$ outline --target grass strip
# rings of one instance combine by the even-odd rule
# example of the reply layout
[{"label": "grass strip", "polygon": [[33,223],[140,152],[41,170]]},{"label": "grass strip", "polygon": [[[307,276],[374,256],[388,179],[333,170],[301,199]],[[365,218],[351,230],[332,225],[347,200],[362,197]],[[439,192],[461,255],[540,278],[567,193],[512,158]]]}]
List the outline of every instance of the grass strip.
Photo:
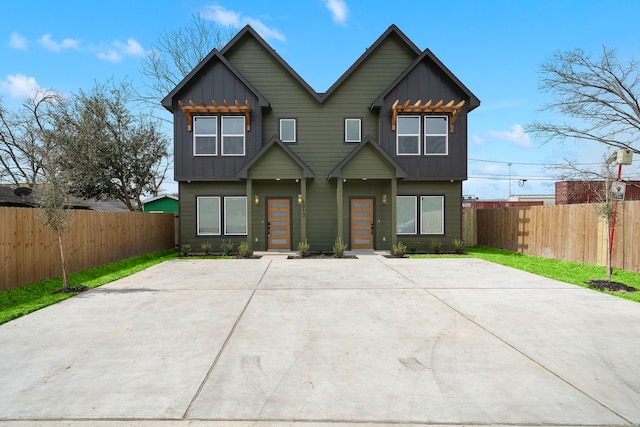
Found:
[{"label": "grass strip", "polygon": [[[76,293],[62,294],[54,294],[52,293],[63,288],[61,276],[28,285],[0,292],[0,324],[4,323],[76,295]],[[154,265],[176,257],[178,252],[174,249],[169,249],[122,260],[101,266],[70,274],[68,277],[70,286],[84,285],[90,288],[94,288],[140,271]]]},{"label": "grass strip", "polygon": [[[464,250],[475,257],[542,276],[606,293],[637,302],[640,302],[640,292],[628,293],[603,291],[589,286],[588,281],[594,279],[607,279],[606,267],[567,261],[544,258],[487,247],[469,247]],[[640,289],[640,273],[618,269],[614,269],[612,280],[635,288]]]}]

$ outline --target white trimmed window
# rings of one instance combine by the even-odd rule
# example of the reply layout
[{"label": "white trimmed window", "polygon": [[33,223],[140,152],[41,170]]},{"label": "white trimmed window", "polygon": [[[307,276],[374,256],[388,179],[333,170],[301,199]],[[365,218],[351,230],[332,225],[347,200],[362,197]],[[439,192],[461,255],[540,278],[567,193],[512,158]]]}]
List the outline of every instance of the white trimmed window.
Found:
[{"label": "white trimmed window", "polygon": [[444,234],[444,196],[421,196],[421,227],[420,234]]},{"label": "white trimmed window", "polygon": [[420,116],[398,116],[396,121],[397,149],[397,155],[420,155]]},{"label": "white trimmed window", "polygon": [[397,221],[396,229],[397,234],[407,234],[412,235],[417,234],[417,196],[397,196],[397,211],[396,215]]},{"label": "white trimmed window", "polygon": [[296,119],[292,118],[287,118],[285,119],[280,119],[280,141],[287,143],[293,143],[297,142],[297,138]]},{"label": "white trimmed window", "polygon": [[448,116],[424,116],[424,155],[448,155]]},{"label": "white trimmed window", "polygon": [[194,141],[193,144],[193,152],[194,156],[213,156],[217,155],[217,117],[213,116],[209,117],[197,117],[199,116],[193,118],[194,123],[193,124],[194,129],[193,134]]},{"label": "white trimmed window", "polygon": [[239,196],[237,197],[224,197],[224,221],[225,235],[247,235],[247,197],[243,196]]},{"label": "white trimmed window", "polygon": [[221,118],[222,124],[221,152],[223,156],[245,156],[245,116],[224,116]]},{"label": "white trimmed window", "polygon": [[221,235],[220,224],[220,197],[197,197],[197,235]]},{"label": "white trimmed window", "polygon": [[349,118],[345,120],[345,142],[350,143],[357,143],[361,142],[361,119],[357,118]]}]

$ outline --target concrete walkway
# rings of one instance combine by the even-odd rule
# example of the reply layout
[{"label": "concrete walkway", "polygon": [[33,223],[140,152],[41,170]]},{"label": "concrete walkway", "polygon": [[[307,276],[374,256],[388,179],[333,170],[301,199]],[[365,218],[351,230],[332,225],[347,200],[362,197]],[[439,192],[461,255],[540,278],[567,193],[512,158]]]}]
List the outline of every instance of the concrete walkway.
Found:
[{"label": "concrete walkway", "polygon": [[258,260],[172,260],[0,326],[0,426],[135,426],[416,425],[627,425],[640,422],[640,304],[475,259],[389,259],[372,254],[353,259],[290,259],[270,255]]}]

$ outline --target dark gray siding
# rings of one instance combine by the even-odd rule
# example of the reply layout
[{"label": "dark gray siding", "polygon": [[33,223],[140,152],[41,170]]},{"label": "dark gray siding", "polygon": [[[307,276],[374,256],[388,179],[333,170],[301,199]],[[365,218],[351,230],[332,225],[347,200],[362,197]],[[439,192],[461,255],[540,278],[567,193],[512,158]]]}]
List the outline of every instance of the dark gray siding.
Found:
[{"label": "dark gray siding", "polygon": [[[219,61],[214,60],[197,74],[184,89],[175,96],[174,115],[174,179],[178,181],[191,180],[204,180],[233,179],[235,175],[262,146],[262,112],[259,106],[257,97],[223,64]],[[217,156],[193,156],[193,132],[188,131],[185,115],[177,104],[177,100],[181,100],[185,105],[192,101],[198,105],[203,101],[210,106],[214,99],[220,106],[225,99],[231,106],[236,99],[242,106],[247,99],[251,108],[251,130],[245,134],[245,156],[221,156],[219,147]]]},{"label": "dark gray siding", "polygon": [[396,132],[391,130],[391,108],[396,99],[403,103],[408,99],[413,103],[421,99],[423,104],[429,100],[436,102],[442,99],[445,104],[452,100],[457,104],[460,100],[465,100],[469,103],[468,97],[434,64],[427,57],[419,64],[394,88],[389,92],[380,111],[380,142],[382,146],[406,171],[409,179],[430,180],[463,180],[467,178],[467,109],[465,105],[458,115],[453,133],[449,133],[449,139],[448,156],[396,156]]}]

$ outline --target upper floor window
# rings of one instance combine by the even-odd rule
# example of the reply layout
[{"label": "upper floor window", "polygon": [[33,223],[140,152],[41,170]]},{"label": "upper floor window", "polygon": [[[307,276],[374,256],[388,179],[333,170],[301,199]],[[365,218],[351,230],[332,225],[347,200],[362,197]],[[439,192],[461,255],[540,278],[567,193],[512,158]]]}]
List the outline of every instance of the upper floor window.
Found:
[{"label": "upper floor window", "polygon": [[420,155],[420,116],[398,116],[397,119],[396,129],[397,141],[397,155]]},{"label": "upper floor window", "polygon": [[356,143],[361,142],[361,118],[346,118],[345,121],[345,142],[350,143]]},{"label": "upper floor window", "polygon": [[296,143],[297,139],[296,119],[292,118],[288,118],[284,119],[280,119],[280,141],[287,143]]},{"label": "upper floor window", "polygon": [[[421,121],[421,116],[404,116],[400,115],[397,117],[396,130],[396,147],[398,155],[448,155],[448,116],[439,116],[425,115]],[[423,143],[421,148],[421,138]]]},{"label": "upper floor window", "polygon": [[194,139],[193,152],[194,156],[206,156],[217,155],[217,117],[194,117],[194,130],[193,135]]},{"label": "upper floor window", "polygon": [[424,116],[424,155],[444,155],[448,154],[448,116]]},{"label": "upper floor window", "polygon": [[221,118],[222,122],[222,132],[221,151],[223,156],[243,156],[245,153],[245,116],[224,116]]}]

